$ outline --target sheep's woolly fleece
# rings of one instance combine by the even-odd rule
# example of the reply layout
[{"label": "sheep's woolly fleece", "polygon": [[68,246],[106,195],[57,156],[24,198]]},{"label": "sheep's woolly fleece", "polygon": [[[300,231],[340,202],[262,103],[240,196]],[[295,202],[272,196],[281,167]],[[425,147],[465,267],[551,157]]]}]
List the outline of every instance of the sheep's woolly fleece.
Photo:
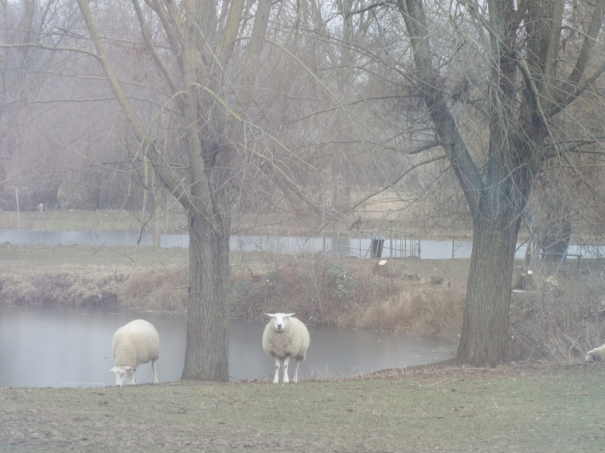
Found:
[{"label": "sheep's woolly fleece", "polygon": [[306,359],[306,353],[310,343],[310,336],[307,328],[299,319],[291,317],[293,314],[276,313],[266,315],[272,318],[265,328],[263,335],[262,342],[263,349],[268,356],[275,358],[275,370],[274,383],[279,383],[279,370],[282,363],[284,368],[283,377],[283,383],[289,383],[288,370],[288,363],[291,358],[296,359],[296,370],[293,378],[293,382],[297,382],[299,364]]},{"label": "sheep's woolly fleece", "polygon": [[155,378],[154,382],[158,383],[157,373],[155,363],[159,357],[159,336],[155,327],[147,321],[139,319],[133,321],[118,329],[113,337],[112,344],[112,349],[115,365],[110,371],[116,373],[116,385],[121,386],[124,382],[124,380],[130,378],[130,384],[136,384],[136,368],[141,364],[147,363],[151,360]]},{"label": "sheep's woolly fleece", "polygon": [[585,358],[585,361],[589,362],[600,361],[604,361],[605,359],[605,345],[603,345],[588,352]]}]

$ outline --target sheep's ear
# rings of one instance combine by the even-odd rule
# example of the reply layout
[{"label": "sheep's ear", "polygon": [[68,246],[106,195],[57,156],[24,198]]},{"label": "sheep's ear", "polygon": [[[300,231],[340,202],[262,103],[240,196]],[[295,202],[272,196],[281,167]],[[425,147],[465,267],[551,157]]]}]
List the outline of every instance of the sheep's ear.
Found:
[{"label": "sheep's ear", "polygon": [[287,318],[292,316],[296,314],[295,313],[291,313],[289,314],[285,314],[284,317]]},{"label": "sheep's ear", "polygon": [[108,371],[108,372],[112,372],[116,373],[120,370],[115,366],[113,368]]},{"label": "sheep's ear", "polygon": [[275,314],[266,313],[264,314],[271,318],[274,318],[275,316]]}]

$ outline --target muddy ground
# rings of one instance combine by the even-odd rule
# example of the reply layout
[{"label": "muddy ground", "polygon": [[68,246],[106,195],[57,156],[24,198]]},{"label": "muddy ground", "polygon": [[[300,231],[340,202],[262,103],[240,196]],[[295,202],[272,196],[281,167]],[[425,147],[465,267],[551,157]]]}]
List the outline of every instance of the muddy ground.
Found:
[{"label": "muddy ground", "polygon": [[560,364],[556,365],[512,365],[492,370],[461,368],[453,366],[387,371],[361,379],[301,382],[288,385],[252,382],[227,384],[183,382],[171,384],[97,388],[0,388],[0,452],[61,452],[66,451],[107,452],[221,452],[225,451],[270,452],[601,452],[605,436],[605,369],[602,365]]}]

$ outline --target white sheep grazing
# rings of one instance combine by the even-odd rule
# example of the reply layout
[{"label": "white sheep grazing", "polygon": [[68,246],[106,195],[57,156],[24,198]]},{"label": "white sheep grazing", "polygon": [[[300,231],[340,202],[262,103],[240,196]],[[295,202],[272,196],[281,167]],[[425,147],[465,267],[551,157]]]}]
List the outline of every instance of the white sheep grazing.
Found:
[{"label": "white sheep grazing", "polygon": [[272,318],[266,326],[263,333],[262,342],[263,350],[271,357],[275,358],[275,376],[273,382],[274,384],[279,382],[279,372],[281,363],[283,362],[283,383],[289,383],[288,370],[288,364],[291,358],[296,359],[296,370],[293,379],[293,383],[297,382],[298,371],[300,362],[306,360],[306,353],[310,343],[310,336],[307,328],[299,319],[291,317],[294,313],[287,314],[281,313],[265,314]]},{"label": "white sheep grazing", "polygon": [[586,362],[603,361],[605,360],[605,345],[602,346],[591,350],[587,353],[585,359]]},{"label": "white sheep grazing", "polygon": [[116,385],[122,386],[125,379],[130,378],[130,384],[136,384],[136,368],[141,364],[151,361],[152,368],[154,372],[155,378],[154,382],[158,383],[157,374],[155,364],[159,357],[159,336],[155,327],[147,321],[138,319],[133,321],[118,329],[113,336],[112,345],[112,349],[115,365],[110,371],[116,373]]}]

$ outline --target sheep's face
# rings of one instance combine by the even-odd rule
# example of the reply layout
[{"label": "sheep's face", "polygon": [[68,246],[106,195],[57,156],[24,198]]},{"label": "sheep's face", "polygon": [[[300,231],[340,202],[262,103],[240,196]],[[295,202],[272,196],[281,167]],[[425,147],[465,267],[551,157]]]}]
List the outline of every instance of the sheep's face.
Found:
[{"label": "sheep's face", "polygon": [[591,351],[589,352],[588,352],[585,358],[585,361],[590,363],[595,361],[595,354]]},{"label": "sheep's face", "polygon": [[115,366],[108,371],[114,372],[116,376],[116,385],[121,387],[124,383],[125,379],[130,379],[133,374],[135,369],[129,366]]},{"label": "sheep's face", "polygon": [[271,322],[273,323],[273,327],[278,331],[283,331],[285,328],[288,322],[288,318],[294,315],[295,313],[286,314],[282,313],[277,313],[273,314],[265,314],[270,317],[271,317]]}]

